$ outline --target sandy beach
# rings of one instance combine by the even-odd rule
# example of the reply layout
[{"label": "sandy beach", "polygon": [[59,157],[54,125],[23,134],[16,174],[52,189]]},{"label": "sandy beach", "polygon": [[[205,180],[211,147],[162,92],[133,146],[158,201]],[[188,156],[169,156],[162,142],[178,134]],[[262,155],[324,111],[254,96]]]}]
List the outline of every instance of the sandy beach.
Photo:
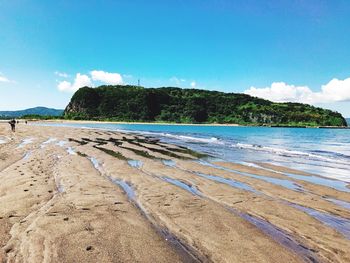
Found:
[{"label": "sandy beach", "polygon": [[0,262],[350,262],[350,188],[337,189],[303,180],[288,178],[290,185],[282,186],[287,177],[284,173],[291,173],[305,177],[317,176],[287,167],[261,163],[251,166],[240,164],[210,161],[200,154],[180,146],[163,143],[154,138],[142,135],[103,130],[62,127],[36,126],[19,124],[15,133],[11,133],[8,123],[0,123]]}]

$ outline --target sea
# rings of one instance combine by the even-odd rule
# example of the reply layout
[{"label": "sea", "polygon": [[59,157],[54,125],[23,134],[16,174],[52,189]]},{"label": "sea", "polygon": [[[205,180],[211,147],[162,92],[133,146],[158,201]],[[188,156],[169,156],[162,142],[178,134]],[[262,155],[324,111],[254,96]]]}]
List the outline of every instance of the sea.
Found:
[{"label": "sea", "polygon": [[62,126],[99,129],[140,134],[157,138],[166,143],[171,143],[187,147],[194,150],[208,154],[210,159],[220,161],[224,161],[254,166],[257,163],[266,163],[283,166],[346,182],[350,182],[350,129],[297,128],[248,127],[236,126],[182,125],[150,124],[114,124],[100,122],[102,123],[37,123],[33,125]]}]

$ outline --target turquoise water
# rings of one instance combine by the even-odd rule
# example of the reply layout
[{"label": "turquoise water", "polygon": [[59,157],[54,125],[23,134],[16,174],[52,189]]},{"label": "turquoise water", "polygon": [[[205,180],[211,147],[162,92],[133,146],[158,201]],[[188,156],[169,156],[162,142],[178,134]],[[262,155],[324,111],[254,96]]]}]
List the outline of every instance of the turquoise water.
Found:
[{"label": "turquoise water", "polygon": [[279,128],[257,127],[213,126],[179,125],[126,124],[88,123],[59,123],[42,124],[40,123],[36,125],[64,126],[103,129],[110,130],[114,130],[137,133],[158,138],[165,142],[174,143],[189,147],[189,148],[207,153],[218,159],[234,162],[263,162],[285,166],[321,175],[327,177],[350,182],[350,129],[325,129],[303,128]]}]

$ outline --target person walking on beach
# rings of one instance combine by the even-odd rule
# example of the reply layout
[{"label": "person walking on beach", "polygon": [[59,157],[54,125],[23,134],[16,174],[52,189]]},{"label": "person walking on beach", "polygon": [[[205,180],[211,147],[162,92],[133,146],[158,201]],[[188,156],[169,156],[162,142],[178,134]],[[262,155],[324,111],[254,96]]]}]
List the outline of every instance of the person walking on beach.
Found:
[{"label": "person walking on beach", "polygon": [[11,127],[12,132],[15,132],[15,128],[16,122],[14,119],[9,122],[9,123]]}]

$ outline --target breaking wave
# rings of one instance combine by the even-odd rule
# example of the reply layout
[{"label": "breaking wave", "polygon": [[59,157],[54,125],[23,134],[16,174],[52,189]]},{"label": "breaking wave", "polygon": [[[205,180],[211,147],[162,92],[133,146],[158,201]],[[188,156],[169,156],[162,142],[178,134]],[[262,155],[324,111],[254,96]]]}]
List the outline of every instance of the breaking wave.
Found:
[{"label": "breaking wave", "polygon": [[[259,145],[257,144],[251,144],[237,143],[232,145],[232,147],[242,149],[246,149],[250,150],[266,152],[286,157],[301,157],[310,159],[328,162],[335,162],[343,164],[349,164],[349,160],[342,160],[339,158],[340,154],[335,152],[327,152],[328,156],[317,154],[299,151],[272,147]],[[341,157],[344,157],[341,159],[345,159],[350,157],[342,154]]]}]

